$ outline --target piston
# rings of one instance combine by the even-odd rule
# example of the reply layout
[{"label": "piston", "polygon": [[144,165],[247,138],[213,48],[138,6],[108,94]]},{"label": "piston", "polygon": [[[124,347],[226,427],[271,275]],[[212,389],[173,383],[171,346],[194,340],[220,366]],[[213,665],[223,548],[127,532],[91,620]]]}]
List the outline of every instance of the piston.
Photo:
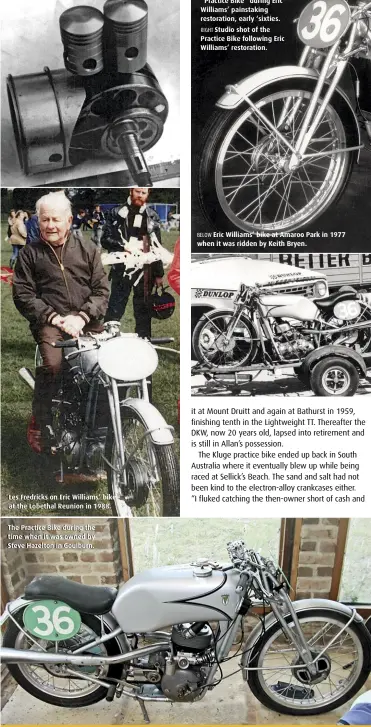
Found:
[{"label": "piston", "polygon": [[64,11],[59,22],[64,51],[65,68],[52,70],[45,66],[42,72],[18,76],[8,76],[7,83],[11,116],[21,166],[26,174],[53,172],[97,158],[124,159],[134,183],[140,186],[151,186],[151,179],[144,153],[153,147],[161,137],[168,112],[168,104],[155,75],[146,62],[147,52],[147,29],[148,9],[144,0],[106,0],[103,13],[93,7],[77,6]]},{"label": "piston", "polygon": [[104,6],[105,26],[105,42],[107,65],[112,72],[125,73],[133,73],[143,68],[147,60],[147,40],[148,8],[145,0],[107,0]]},{"label": "piston", "polygon": [[76,75],[83,76],[90,76],[101,72],[104,66],[103,59],[103,38],[104,18],[102,13],[93,7],[85,6],[76,6],[63,12],[59,20],[61,36],[64,48],[64,63],[67,70]]}]

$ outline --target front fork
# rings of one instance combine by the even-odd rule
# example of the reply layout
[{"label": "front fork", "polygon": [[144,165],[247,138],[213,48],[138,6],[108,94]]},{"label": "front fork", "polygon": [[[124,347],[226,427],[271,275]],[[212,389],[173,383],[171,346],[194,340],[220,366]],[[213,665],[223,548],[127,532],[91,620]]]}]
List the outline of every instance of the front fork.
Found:
[{"label": "front fork", "polygon": [[[306,154],[307,149],[326,112],[327,108],[347,66],[348,59],[351,55],[356,33],[356,25],[354,24],[350,34],[349,42],[341,58],[337,57],[339,53],[340,40],[330,49],[322,66],[317,83],[301,126],[297,139],[291,144],[280,129],[293,121],[301,106],[302,99],[298,99],[290,110],[292,99],[288,98],[284,105],[277,123],[272,123],[268,117],[257,107],[250,97],[240,92],[237,86],[229,86],[230,90],[238,94],[248,105],[269,131],[273,132],[274,136],[281,141],[286,149],[291,152],[288,165],[288,171],[294,170],[304,159],[331,155],[360,148],[359,146],[346,149],[334,149],[316,153]],[[300,67],[310,66],[310,49],[306,47],[299,62]],[[336,68],[332,76],[326,92],[320,103],[319,102],[333,63],[336,63]]]}]

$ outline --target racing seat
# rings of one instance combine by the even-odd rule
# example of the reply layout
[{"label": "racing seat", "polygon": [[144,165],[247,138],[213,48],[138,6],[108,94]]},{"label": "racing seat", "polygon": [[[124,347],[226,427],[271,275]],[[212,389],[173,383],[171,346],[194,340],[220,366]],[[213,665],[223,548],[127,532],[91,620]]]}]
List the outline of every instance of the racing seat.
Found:
[{"label": "racing seat", "polygon": [[317,299],[314,301],[319,310],[326,311],[331,311],[337,303],[341,302],[345,300],[355,300],[358,296],[358,292],[353,288],[349,286],[343,286],[343,287],[331,294],[327,298],[321,299]]},{"label": "racing seat", "polygon": [[84,585],[67,579],[61,576],[46,576],[35,577],[26,587],[25,592],[25,598],[28,600],[37,600],[47,598],[62,601],[73,608],[80,612],[89,614],[100,615],[110,611],[117,595],[117,589],[112,587],[104,586],[94,586]]}]

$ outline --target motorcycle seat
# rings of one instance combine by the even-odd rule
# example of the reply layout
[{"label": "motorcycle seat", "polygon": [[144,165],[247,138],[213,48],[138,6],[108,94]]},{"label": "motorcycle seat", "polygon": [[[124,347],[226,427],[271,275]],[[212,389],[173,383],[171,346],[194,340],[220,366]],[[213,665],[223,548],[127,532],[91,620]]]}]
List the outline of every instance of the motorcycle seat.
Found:
[{"label": "motorcycle seat", "polygon": [[325,311],[332,310],[336,304],[345,300],[355,300],[358,295],[357,291],[353,288],[344,286],[344,287],[337,291],[329,295],[327,298],[315,300],[315,305],[321,310]]},{"label": "motorcycle seat", "polygon": [[88,614],[100,615],[109,612],[117,596],[117,588],[106,586],[93,586],[81,584],[67,579],[61,576],[50,576],[46,575],[34,578],[26,587],[25,592],[25,598],[28,600],[53,599],[62,601],[73,608],[80,612]]}]

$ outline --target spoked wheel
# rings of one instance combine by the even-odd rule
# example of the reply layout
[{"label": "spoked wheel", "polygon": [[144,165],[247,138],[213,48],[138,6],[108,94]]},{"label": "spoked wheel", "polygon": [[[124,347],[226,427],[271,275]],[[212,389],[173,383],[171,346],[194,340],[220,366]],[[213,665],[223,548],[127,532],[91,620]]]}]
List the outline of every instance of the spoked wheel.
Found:
[{"label": "spoked wheel", "polygon": [[[92,667],[71,667],[76,674],[70,675],[63,665],[55,665],[29,664],[20,662],[19,664],[8,664],[9,671],[20,686],[36,698],[53,705],[72,708],[91,705],[105,698],[107,694],[107,689],[93,682],[85,680],[83,675],[88,675],[97,679],[119,679],[123,668],[119,665]],[[72,639],[57,642],[38,640],[38,647],[24,634],[19,630],[14,622],[9,622],[4,638],[4,646],[22,650],[55,651],[57,646],[59,651],[72,651],[84,644],[94,640],[100,635],[101,624],[99,618],[89,615],[81,614],[82,623],[79,632]],[[93,648],[94,655],[101,656],[112,655],[116,652],[114,639],[105,643]],[[22,610],[15,616],[23,628]]]},{"label": "spoked wheel", "polygon": [[[347,625],[347,616],[322,609],[311,609],[298,614],[301,628],[314,660],[319,657],[315,676],[311,676],[294,647],[283,634],[281,627],[277,622],[267,629],[261,641],[257,643],[248,667],[258,668],[248,672],[248,684],[258,700],[269,708],[285,714],[319,714],[339,707],[357,693],[367,679],[369,671],[369,647],[367,631],[364,625],[356,622]],[[293,626],[292,622],[288,620],[289,626]]]},{"label": "spoked wheel", "polygon": [[280,132],[281,139],[245,104],[230,112],[216,112],[205,130],[202,141],[199,175],[199,195],[202,208],[214,227],[221,229],[239,229],[247,231],[286,231],[300,228],[318,218],[339,196],[348,180],[354,159],[353,152],[333,154],[334,150],[348,146],[347,130],[343,122],[338,100],[328,105],[322,121],[316,130],[306,150],[306,155],[322,155],[301,159],[293,169],[289,167],[292,151],[286,145],[282,137],[293,147],[297,141],[312,95],[313,85],[300,81],[284,81],[280,86],[276,84],[260,91],[258,97],[253,99],[256,105]]},{"label": "spoked wheel", "polygon": [[209,365],[213,368],[226,368],[230,370],[234,370],[253,362],[257,349],[257,334],[250,320],[244,314],[240,317],[232,334],[228,336],[228,329],[233,313],[229,311],[222,310],[208,313],[202,317],[195,328],[193,336],[193,348],[198,361]]},{"label": "spoked wheel", "polygon": [[173,445],[166,445],[154,444],[148,432],[150,426],[131,409],[124,406],[122,412],[123,443],[126,465],[123,471],[119,471],[119,458],[114,437],[108,445],[109,454],[108,458],[114,469],[107,468],[108,485],[113,498],[113,507],[117,515],[121,517],[140,516],[154,517],[179,515],[179,469]]}]

